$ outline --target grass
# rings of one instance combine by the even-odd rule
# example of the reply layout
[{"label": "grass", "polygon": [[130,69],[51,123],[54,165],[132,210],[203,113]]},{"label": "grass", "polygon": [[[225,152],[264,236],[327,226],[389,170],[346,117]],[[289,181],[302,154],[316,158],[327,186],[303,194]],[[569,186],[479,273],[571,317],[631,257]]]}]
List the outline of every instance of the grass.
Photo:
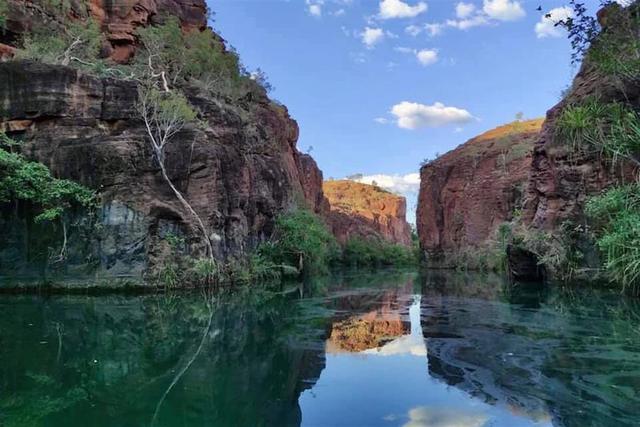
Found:
[{"label": "grass", "polygon": [[604,257],[604,265],[610,276],[611,280],[621,285],[623,290],[631,290],[637,294],[640,287],[640,183],[634,183],[624,186],[611,188],[600,195],[591,197],[586,204],[586,212],[594,223],[597,237],[597,244]]}]

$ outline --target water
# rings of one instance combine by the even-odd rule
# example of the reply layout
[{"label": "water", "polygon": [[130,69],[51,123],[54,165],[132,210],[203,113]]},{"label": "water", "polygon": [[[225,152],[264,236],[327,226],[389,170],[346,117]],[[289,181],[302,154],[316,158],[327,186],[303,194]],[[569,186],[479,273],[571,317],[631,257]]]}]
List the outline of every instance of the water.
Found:
[{"label": "water", "polygon": [[214,301],[202,294],[127,296],[0,296],[0,426],[252,426],[403,426],[407,427],[640,426],[640,302],[601,292],[548,290],[506,287],[498,277],[433,273],[421,278],[411,273],[342,276],[274,293],[252,291],[217,297]]}]

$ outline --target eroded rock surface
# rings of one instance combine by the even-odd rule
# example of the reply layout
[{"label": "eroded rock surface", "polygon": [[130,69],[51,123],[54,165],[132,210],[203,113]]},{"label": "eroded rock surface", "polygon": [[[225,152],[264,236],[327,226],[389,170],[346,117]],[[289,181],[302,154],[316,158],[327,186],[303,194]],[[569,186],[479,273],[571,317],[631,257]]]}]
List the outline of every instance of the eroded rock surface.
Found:
[{"label": "eroded rock surface", "polygon": [[8,0],[9,6],[6,26],[6,30],[0,33],[0,54],[10,55],[11,50],[21,35],[32,31],[45,23],[58,22],[63,25],[65,15],[74,19],[92,18],[100,27],[105,37],[102,48],[104,56],[119,62],[124,62],[130,59],[134,52],[137,44],[136,32],[138,28],[165,21],[169,17],[177,17],[184,31],[204,29],[207,24],[207,12],[205,0],[120,0],[116,1],[102,0],[71,1],[64,4],[69,6],[64,10],[53,2],[49,3],[41,1]]},{"label": "eroded rock surface", "polygon": [[347,180],[334,180],[324,182],[323,189],[330,206],[328,221],[333,232],[339,242],[344,243],[351,237],[374,238],[381,238],[392,243],[407,245],[411,244],[411,229],[406,220],[406,199],[375,186]]},{"label": "eroded rock surface", "polygon": [[519,203],[524,193],[530,167],[533,144],[542,124],[542,120],[520,121],[491,130],[471,140],[431,162],[421,167],[421,184],[417,212],[417,226],[421,247],[427,254],[429,261],[446,263],[447,255],[469,247],[481,247],[491,239],[500,224],[511,219],[520,207]]},{"label": "eroded rock surface", "polygon": [[[70,261],[106,275],[139,275],[162,258],[162,241],[168,234],[182,236],[186,239],[183,252],[197,254],[201,244],[193,218],[186,213],[162,178],[145,136],[145,130],[135,110],[137,91],[134,82],[95,78],[68,67],[45,65],[41,63],[12,61],[0,64],[0,88],[1,126],[14,138],[23,141],[22,150],[27,156],[48,166],[54,176],[73,179],[98,191],[102,209],[98,216],[101,231],[93,245],[78,246],[75,255],[70,252]],[[270,235],[276,215],[303,202],[319,214],[327,208],[322,193],[322,174],[311,157],[299,153],[296,147],[298,127],[285,108],[272,103],[264,96],[233,103],[204,97],[196,91],[187,90],[190,100],[204,121],[204,125],[186,127],[167,148],[166,164],[172,179],[206,223],[218,258],[242,254]],[[8,218],[15,207],[3,206],[4,220],[0,224],[3,235],[16,237],[3,240],[0,246],[11,249],[12,257],[0,259],[0,273],[18,273],[34,269],[30,257],[32,242],[43,236],[30,234],[28,228],[19,233]],[[70,239],[81,240],[78,227],[72,227]]]}]

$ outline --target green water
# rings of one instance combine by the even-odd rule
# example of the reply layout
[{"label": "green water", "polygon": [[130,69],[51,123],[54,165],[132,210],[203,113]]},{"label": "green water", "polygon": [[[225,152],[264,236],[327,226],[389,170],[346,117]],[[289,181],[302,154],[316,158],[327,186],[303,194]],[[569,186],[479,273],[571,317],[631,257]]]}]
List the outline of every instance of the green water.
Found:
[{"label": "green water", "polygon": [[507,287],[496,277],[432,273],[420,278],[411,272],[345,275],[288,289],[281,293],[244,292],[212,298],[200,293],[168,295],[124,296],[0,296],[0,426],[248,426],[405,426],[409,427],[640,426],[640,303],[612,294],[593,291],[568,291]]}]

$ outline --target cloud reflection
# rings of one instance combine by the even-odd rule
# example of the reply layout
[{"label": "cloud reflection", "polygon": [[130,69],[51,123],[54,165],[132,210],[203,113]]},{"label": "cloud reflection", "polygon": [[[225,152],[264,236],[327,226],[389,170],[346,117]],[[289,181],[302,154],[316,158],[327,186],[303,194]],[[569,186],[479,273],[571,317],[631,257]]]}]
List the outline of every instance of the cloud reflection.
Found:
[{"label": "cloud reflection", "polygon": [[482,427],[489,419],[487,415],[481,412],[470,411],[459,408],[449,408],[421,406],[410,409],[408,413],[409,421],[402,427]]}]

